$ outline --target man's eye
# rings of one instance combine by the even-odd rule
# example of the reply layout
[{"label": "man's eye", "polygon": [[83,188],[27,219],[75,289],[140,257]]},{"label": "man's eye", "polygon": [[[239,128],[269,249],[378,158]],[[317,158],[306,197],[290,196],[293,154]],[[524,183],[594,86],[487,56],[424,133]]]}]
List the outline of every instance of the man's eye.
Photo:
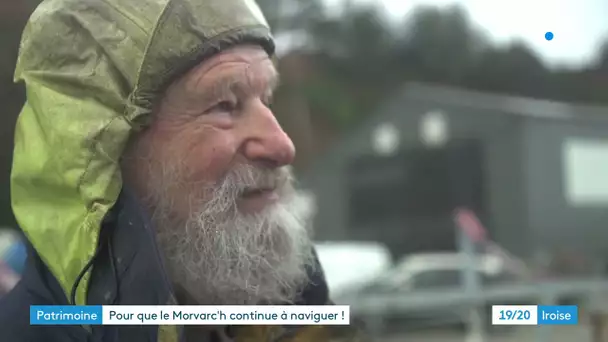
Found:
[{"label": "man's eye", "polygon": [[208,112],[232,112],[237,109],[236,108],[237,106],[235,102],[231,101],[221,101],[209,109]]}]

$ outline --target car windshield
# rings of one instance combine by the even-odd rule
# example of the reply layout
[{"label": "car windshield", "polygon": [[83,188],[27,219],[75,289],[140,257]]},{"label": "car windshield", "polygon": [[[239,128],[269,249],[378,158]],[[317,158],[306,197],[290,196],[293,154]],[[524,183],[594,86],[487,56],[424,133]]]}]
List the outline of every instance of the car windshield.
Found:
[{"label": "car windshield", "polygon": [[412,289],[428,289],[446,287],[452,287],[459,286],[461,282],[462,275],[460,270],[435,270],[421,273],[412,278]]}]

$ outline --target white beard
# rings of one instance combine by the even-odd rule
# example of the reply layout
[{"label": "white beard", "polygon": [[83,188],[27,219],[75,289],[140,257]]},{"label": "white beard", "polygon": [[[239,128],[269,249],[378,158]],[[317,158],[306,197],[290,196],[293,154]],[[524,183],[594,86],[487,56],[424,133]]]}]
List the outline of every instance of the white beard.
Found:
[{"label": "white beard", "polygon": [[[172,218],[171,201],[166,200],[160,192],[156,198],[154,221],[157,226],[157,240],[166,260],[166,266],[173,281],[187,292],[198,304],[221,305],[271,304],[291,304],[308,281],[307,269],[313,268],[314,262],[308,222],[309,210],[300,206],[302,196],[293,189],[291,175],[287,169],[268,171],[244,165],[236,167],[218,184],[198,192],[206,195],[193,195],[212,199],[203,203],[195,198],[191,203],[200,203],[188,219],[180,221]],[[279,201],[255,215],[242,214],[236,208],[236,201],[245,188],[271,186],[277,187],[280,197]]]}]

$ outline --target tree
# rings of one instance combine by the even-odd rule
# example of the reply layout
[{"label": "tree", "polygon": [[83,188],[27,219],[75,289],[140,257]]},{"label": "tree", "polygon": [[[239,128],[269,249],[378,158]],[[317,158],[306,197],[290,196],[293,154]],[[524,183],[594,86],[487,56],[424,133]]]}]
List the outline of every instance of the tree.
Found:
[{"label": "tree", "polygon": [[523,95],[537,97],[546,97],[548,93],[547,71],[535,53],[522,43],[517,42],[503,49],[490,48],[483,52],[481,56],[468,75],[465,85],[476,89],[494,92],[499,92]]},{"label": "tree", "polygon": [[464,11],[460,7],[454,6],[443,10],[433,7],[420,7],[413,14],[410,19],[404,23],[399,50],[397,54],[409,78],[425,81],[460,84],[465,76],[477,61],[482,51],[486,49],[487,44],[483,36],[472,28]]},{"label": "tree", "polygon": [[599,61],[598,66],[599,64],[599,69],[603,70],[608,73],[608,41],[606,41],[602,46],[600,49],[599,56]]},{"label": "tree", "polygon": [[311,29],[317,21],[321,20],[325,17],[325,12],[323,4],[320,0],[257,0],[257,2],[274,32],[278,34],[283,32],[304,29],[304,30]]}]

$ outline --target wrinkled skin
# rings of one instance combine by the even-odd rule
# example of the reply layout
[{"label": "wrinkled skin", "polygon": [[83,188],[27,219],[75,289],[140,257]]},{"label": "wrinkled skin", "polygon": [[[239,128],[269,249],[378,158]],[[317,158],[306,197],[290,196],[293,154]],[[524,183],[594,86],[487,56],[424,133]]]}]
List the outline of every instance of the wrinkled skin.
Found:
[{"label": "wrinkled skin", "polygon": [[307,281],[306,268],[312,264],[312,246],[308,235],[306,217],[294,206],[298,196],[293,187],[291,175],[287,167],[295,158],[294,144],[280,126],[269,107],[273,89],[277,82],[277,73],[265,50],[254,46],[240,46],[223,52],[203,62],[169,86],[159,104],[151,126],[134,139],[127,152],[123,163],[126,183],[133,187],[152,212],[161,250],[165,255],[170,276],[189,302],[205,304],[254,304],[293,301],[298,291]]},{"label": "wrinkled skin", "polygon": [[[266,52],[258,47],[249,46],[234,48],[205,61],[170,86],[161,102],[152,126],[137,139],[137,151],[147,150],[159,159],[175,158],[185,163],[186,183],[214,182],[228,172],[233,165],[243,163],[270,168],[276,168],[291,164],[295,156],[294,144],[280,126],[268,106],[278,75]],[[149,165],[135,164],[134,169],[138,176],[138,183],[140,190],[150,183],[149,172],[141,172]],[[178,201],[175,208],[183,208],[179,215],[187,215],[191,204],[183,202],[186,196],[175,196]],[[246,209],[259,210],[266,202],[258,199],[241,203]],[[189,189],[174,189],[182,194]]]}]

